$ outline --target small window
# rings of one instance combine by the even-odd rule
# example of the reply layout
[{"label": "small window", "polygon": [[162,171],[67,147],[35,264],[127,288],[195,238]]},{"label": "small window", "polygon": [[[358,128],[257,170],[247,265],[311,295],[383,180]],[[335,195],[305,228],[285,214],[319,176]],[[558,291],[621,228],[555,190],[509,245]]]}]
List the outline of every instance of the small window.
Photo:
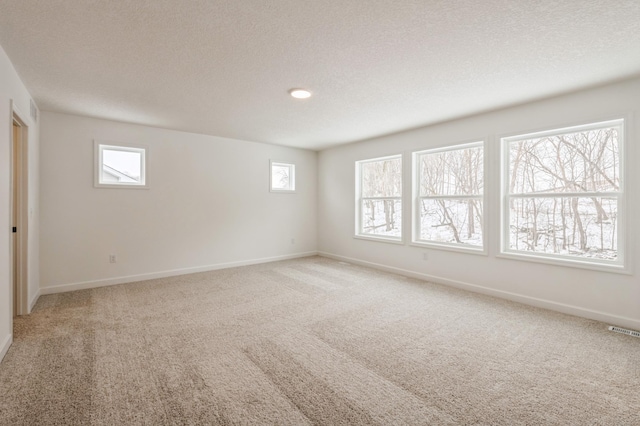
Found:
[{"label": "small window", "polygon": [[484,198],[483,194],[484,182],[484,148],[482,142],[474,143],[413,153],[414,167],[414,230],[413,243],[438,246],[442,248],[483,250],[484,244],[483,230],[484,226]]},{"label": "small window", "polygon": [[146,167],[147,148],[138,146],[134,146],[111,143],[104,143],[95,141],[95,170],[94,183],[96,187],[121,188],[147,188]]},{"label": "small window", "polygon": [[295,192],[295,164],[282,162],[270,161],[270,190],[273,192]]},{"label": "small window", "polygon": [[399,155],[356,162],[356,236],[400,242],[402,238],[402,157]]},{"label": "small window", "polygon": [[623,239],[626,231],[623,218],[625,200],[622,153],[624,120],[606,122],[519,136],[503,138],[502,145],[504,162],[503,173],[503,230],[502,253],[529,257],[533,259],[583,266],[615,266],[619,269],[624,266]]}]

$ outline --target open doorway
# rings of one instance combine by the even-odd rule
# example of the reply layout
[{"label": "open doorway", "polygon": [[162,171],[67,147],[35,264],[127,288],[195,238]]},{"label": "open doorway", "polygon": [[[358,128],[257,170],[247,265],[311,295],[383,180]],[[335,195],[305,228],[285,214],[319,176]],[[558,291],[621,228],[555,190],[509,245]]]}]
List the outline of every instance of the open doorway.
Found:
[{"label": "open doorway", "polygon": [[29,309],[28,304],[27,256],[28,232],[27,192],[28,164],[27,158],[28,152],[28,127],[17,111],[13,107],[12,124],[12,142],[11,153],[12,157],[11,168],[11,212],[12,230],[11,253],[11,266],[13,305],[13,317],[28,314]]}]

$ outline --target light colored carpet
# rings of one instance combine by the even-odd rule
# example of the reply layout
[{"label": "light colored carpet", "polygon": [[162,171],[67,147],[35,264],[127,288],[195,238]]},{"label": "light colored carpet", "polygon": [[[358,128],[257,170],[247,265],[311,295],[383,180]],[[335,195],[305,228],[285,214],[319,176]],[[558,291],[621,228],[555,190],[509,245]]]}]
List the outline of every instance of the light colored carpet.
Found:
[{"label": "light colored carpet", "polygon": [[603,324],[317,257],[244,267],[41,297],[32,315],[16,320],[15,342],[0,366],[0,425],[257,424],[298,425],[312,424],[445,425],[640,425],[640,339],[608,332]]}]

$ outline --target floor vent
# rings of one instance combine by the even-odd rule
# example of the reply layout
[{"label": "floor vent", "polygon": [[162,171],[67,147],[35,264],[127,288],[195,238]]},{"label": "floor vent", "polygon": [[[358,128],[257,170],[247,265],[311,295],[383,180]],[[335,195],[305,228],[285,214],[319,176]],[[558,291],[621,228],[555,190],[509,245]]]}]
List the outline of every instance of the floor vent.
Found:
[{"label": "floor vent", "polygon": [[620,327],[610,326],[608,329],[615,332],[625,334],[631,336],[640,338],[640,332],[621,328]]}]

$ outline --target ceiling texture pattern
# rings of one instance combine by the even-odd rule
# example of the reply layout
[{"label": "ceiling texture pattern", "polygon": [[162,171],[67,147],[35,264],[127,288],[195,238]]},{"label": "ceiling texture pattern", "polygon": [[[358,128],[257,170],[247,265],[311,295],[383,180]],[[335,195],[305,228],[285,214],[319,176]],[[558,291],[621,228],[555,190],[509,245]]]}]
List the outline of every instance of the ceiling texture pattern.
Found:
[{"label": "ceiling texture pattern", "polygon": [[[245,140],[312,149],[320,149],[426,125],[640,75],[640,0],[324,0],[316,1],[294,0],[127,0],[0,0],[0,42],[41,110],[76,114]],[[314,92],[310,99],[296,100],[287,95],[289,88],[302,87]]]}]

